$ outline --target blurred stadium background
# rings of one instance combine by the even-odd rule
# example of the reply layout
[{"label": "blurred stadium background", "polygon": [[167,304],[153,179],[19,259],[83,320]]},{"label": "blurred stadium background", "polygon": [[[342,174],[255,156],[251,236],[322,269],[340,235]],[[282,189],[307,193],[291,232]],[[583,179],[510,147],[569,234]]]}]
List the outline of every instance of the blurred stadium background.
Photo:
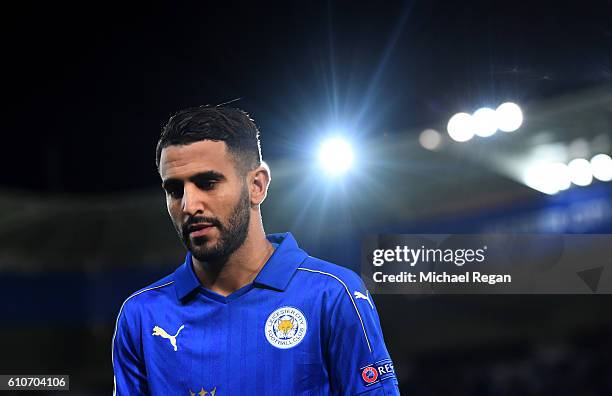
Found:
[{"label": "blurred stadium background", "polygon": [[[241,98],[235,105],[250,112],[262,129],[263,153],[272,170],[272,185],[262,210],[267,233],[291,231],[308,253],[358,270],[361,236],[373,233],[612,233],[612,188],[609,157],[591,162],[592,157],[612,152],[612,10],[610,0],[584,5],[491,5],[483,1],[459,5],[435,2],[391,2],[384,7],[338,2],[319,2],[308,7],[288,3],[267,8],[204,5],[118,9],[101,4],[95,13],[67,5],[21,10],[4,26],[10,72],[3,76],[9,103],[3,129],[0,200],[0,374],[71,374],[72,395],[108,395],[112,388],[110,345],[115,318],[122,301],[132,292],[170,272],[182,262],[184,252],[169,221],[154,167],[153,152],[160,127],[174,109]],[[409,395],[612,395],[612,296],[590,295],[422,296],[380,295],[375,297],[389,349],[396,365],[402,393]],[[317,150],[325,136],[344,136],[353,146],[353,168],[340,175],[327,175],[317,162]],[[474,113],[481,107],[495,108],[508,100],[521,106],[522,121],[514,131],[491,133]],[[454,135],[448,121],[458,112],[465,112],[469,124]],[[69,10],[82,17],[69,19]]]}]

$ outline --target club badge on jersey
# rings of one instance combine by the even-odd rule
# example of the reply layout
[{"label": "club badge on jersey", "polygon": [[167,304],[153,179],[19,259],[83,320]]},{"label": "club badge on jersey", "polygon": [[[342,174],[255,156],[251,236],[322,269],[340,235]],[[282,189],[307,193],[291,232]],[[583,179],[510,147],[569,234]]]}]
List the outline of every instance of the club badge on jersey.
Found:
[{"label": "club badge on jersey", "polygon": [[281,349],[288,349],[294,347],[300,343],[306,335],[307,329],[307,322],[303,313],[297,308],[288,306],[284,306],[273,311],[266,320],[265,327],[265,334],[268,341],[272,346]]}]

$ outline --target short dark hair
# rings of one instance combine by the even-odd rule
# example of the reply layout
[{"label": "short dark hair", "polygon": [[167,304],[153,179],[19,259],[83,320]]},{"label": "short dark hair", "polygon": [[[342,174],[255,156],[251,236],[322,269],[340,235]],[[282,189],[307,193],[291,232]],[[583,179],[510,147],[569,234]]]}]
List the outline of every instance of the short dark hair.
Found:
[{"label": "short dark hair", "polygon": [[171,117],[162,130],[156,149],[156,164],[159,170],[161,153],[164,148],[173,145],[186,145],[203,140],[222,141],[226,143],[229,152],[234,158],[239,172],[243,175],[261,165],[261,152],[259,136],[259,131],[255,123],[245,111],[239,109],[221,105],[217,106],[204,105],[181,110]]}]

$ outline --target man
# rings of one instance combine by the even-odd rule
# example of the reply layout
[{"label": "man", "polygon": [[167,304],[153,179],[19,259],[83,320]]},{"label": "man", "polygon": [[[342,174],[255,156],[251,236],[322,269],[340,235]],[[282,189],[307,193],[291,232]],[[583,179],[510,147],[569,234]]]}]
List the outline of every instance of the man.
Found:
[{"label": "man", "polygon": [[271,174],[261,159],[258,128],[245,112],[234,108],[202,106],[181,111],[171,118],[163,130],[157,146],[156,158],[170,217],[188,252],[183,264],[172,274],[130,296],[120,309],[113,339],[112,352],[116,395],[211,395],[399,395],[393,365],[385,346],[376,310],[371,297],[356,274],[348,269],[308,256],[289,233],[265,236],[259,206],[265,200]]}]

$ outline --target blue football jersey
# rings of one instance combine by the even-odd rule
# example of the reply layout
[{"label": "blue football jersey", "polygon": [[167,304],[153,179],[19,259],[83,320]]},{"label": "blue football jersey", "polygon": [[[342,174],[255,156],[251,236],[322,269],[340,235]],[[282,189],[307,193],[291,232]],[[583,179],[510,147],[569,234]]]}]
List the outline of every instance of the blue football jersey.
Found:
[{"label": "blue football jersey", "polygon": [[399,395],[394,368],[384,342],[375,305],[359,277],[353,271],[309,256],[299,247],[290,233],[267,236],[276,249],[253,282],[225,297],[202,287],[194,272],[190,254],[174,273],[131,295],[123,304],[119,312],[112,344],[112,357],[115,381],[114,394],[118,396],[149,395],[219,396],[234,395]]}]

